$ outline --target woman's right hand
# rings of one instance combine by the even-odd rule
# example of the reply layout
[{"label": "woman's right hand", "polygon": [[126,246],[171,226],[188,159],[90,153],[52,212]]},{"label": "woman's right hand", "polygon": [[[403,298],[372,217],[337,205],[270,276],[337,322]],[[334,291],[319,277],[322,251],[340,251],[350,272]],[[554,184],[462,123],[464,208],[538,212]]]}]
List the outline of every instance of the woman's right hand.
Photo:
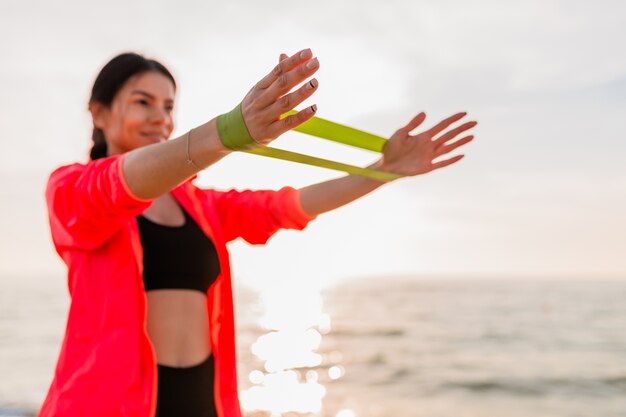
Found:
[{"label": "woman's right hand", "polygon": [[293,88],[314,74],[319,68],[318,59],[314,58],[310,49],[305,49],[293,55],[282,59],[276,67],[250,90],[241,103],[242,113],[247,129],[254,140],[261,144],[266,145],[282,134],[296,127],[310,119],[315,114],[316,106],[312,105],[297,113],[281,119],[281,115],[294,108],[312,95],[318,87],[318,82],[314,78],[305,83],[295,91],[290,92]]}]

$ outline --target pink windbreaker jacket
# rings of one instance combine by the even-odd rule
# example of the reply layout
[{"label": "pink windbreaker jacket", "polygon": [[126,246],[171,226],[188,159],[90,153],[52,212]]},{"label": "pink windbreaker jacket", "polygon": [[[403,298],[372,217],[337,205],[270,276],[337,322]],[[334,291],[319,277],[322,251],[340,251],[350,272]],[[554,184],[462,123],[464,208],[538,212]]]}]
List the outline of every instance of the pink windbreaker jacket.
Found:
[{"label": "pink windbreaker jacket", "polygon": [[[146,303],[142,275],[142,251],[136,219],[152,202],[135,197],[127,186],[122,172],[123,154],[81,164],[73,164],[59,168],[51,174],[46,193],[52,237],[57,251],[68,267],[68,283],[71,300],[66,329],[53,380],[39,413],[39,417],[151,417],[155,415],[157,378],[155,353],[146,331]],[[210,325],[210,341],[215,360],[215,400],[219,417],[241,417],[241,412],[238,400],[233,303],[229,257],[225,243],[240,237],[253,244],[264,244],[278,229],[287,228],[302,230],[313,217],[304,212],[299,203],[299,192],[289,186],[277,191],[229,191],[201,190],[188,181],[172,190],[173,196],[215,243],[221,263],[221,274],[208,291],[208,317]]]}]

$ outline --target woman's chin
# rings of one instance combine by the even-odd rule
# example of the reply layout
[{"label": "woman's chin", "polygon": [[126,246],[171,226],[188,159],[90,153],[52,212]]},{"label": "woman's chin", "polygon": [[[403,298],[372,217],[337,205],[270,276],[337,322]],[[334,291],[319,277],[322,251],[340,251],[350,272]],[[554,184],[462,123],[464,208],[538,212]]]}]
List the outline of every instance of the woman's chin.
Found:
[{"label": "woman's chin", "polygon": [[166,141],[166,139],[159,137],[143,137],[143,140],[147,146],[149,144],[154,144],[161,143]]}]

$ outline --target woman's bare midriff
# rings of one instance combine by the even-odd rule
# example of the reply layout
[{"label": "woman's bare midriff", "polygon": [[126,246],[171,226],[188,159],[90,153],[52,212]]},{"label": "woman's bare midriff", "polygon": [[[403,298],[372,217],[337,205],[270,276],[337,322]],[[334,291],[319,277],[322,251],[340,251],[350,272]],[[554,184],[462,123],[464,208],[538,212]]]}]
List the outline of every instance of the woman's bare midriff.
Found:
[{"label": "woman's bare midriff", "polygon": [[173,367],[187,367],[196,365],[203,362],[211,352],[207,311],[207,295],[195,290],[181,289],[160,289],[146,292],[148,306],[147,311],[147,331],[156,352],[157,363]]},{"label": "woman's bare midriff", "polygon": [[[146,291],[147,301],[147,330],[156,352],[157,363],[173,367],[189,367],[203,362],[211,352],[207,311],[207,298],[206,294],[196,290],[184,289],[159,289]],[[176,227],[182,226],[185,220],[182,210],[170,194],[166,194],[154,200],[151,206],[143,213],[145,217],[154,222],[165,226]]]}]

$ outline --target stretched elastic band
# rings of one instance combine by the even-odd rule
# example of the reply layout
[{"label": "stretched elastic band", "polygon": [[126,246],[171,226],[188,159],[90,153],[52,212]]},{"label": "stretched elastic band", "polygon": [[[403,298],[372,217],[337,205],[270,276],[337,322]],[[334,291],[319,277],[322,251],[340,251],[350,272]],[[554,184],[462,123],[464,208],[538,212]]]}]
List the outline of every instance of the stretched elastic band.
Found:
[{"label": "stretched elastic band", "polygon": [[[317,137],[372,151],[382,153],[387,140],[383,137],[366,132],[337,123],[317,117],[313,117],[301,125],[292,130],[311,135]],[[282,118],[297,113],[294,109],[282,115]]]},{"label": "stretched elastic band", "polygon": [[217,121],[217,128],[220,139],[223,145],[228,148],[235,151],[247,149],[258,145],[251,136],[245,124],[241,108],[241,104],[239,104],[230,112],[218,116]]},{"label": "stretched elastic band", "polygon": [[380,181],[388,182],[402,177],[401,175],[372,169],[359,167],[343,163],[280,149],[264,146],[257,147],[244,150],[243,152],[294,162],[309,165],[340,171],[365,177]]},{"label": "stretched elastic band", "polygon": [[[240,104],[228,113],[218,116],[217,121],[217,127],[220,138],[225,147],[235,151],[241,151],[257,155],[290,161],[354,174],[385,182],[394,180],[402,177],[402,175],[350,165],[339,162],[284,150],[258,144],[251,136],[245,124]],[[293,130],[321,138],[372,151],[382,153],[388,139],[323,119],[314,117]],[[282,115],[283,118],[298,112],[293,110]]]}]

